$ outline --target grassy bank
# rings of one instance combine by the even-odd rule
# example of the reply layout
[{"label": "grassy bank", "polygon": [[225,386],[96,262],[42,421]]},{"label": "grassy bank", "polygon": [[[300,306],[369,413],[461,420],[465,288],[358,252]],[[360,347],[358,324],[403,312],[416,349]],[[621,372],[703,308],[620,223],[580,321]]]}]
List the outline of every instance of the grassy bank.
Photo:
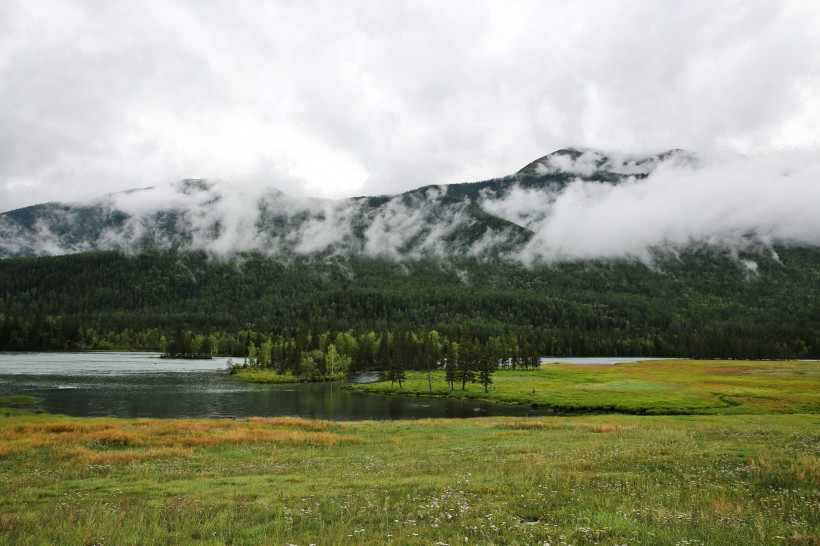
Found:
[{"label": "grassy bank", "polygon": [[[43,401],[43,399],[27,395],[0,395],[0,415],[7,417],[11,417],[12,415],[29,414],[31,409],[35,408],[37,404]],[[0,445],[0,453],[2,453],[2,448]]]},{"label": "grassy bank", "polygon": [[33,405],[43,401],[43,399],[37,397],[26,395],[0,395],[0,407],[21,407]]},{"label": "grassy bank", "polygon": [[[493,383],[486,394],[482,385],[468,383],[463,391],[459,383],[452,391],[445,381],[443,370],[432,373],[432,393],[436,396],[490,400],[496,402],[529,405],[570,413],[593,412],[641,414],[737,414],[760,413],[820,413],[820,362],[659,360],[611,365],[546,364],[536,371],[500,371],[494,374]],[[409,372],[402,388],[388,381],[344,386],[352,390],[386,394],[427,395],[429,390],[426,372]]]},{"label": "grassy bank", "polygon": [[289,374],[281,374],[269,369],[247,366],[249,367],[237,367],[231,373],[233,376],[248,382],[266,384],[286,384],[291,383],[314,382],[341,381],[345,378],[344,374],[318,376],[308,377],[296,376]]},{"label": "grassy bank", "polygon": [[0,418],[0,544],[114,544],[137,543],[273,544],[632,544],[817,544],[820,539],[820,419],[814,415],[674,416],[601,416],[337,423],[285,418],[226,420],[83,419],[31,414]]}]

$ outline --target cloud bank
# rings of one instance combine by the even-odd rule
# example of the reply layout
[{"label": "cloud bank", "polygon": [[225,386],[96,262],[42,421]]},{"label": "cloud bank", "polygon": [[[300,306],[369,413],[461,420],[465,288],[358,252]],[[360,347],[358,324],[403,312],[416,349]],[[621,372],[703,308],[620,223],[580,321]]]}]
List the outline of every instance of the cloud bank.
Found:
[{"label": "cloud bank", "polygon": [[[781,152],[752,157],[736,155],[683,156],[659,163],[645,178],[632,176],[615,185],[578,178],[560,191],[514,188],[501,198],[485,198],[481,204],[485,210],[531,230],[535,234],[516,257],[526,262],[629,257],[650,260],[652,249],[681,248],[694,243],[705,243],[734,248],[763,243],[820,245],[820,215],[816,212],[820,199],[820,156],[808,153]],[[591,176],[589,166],[598,154],[591,152],[564,166],[569,171]]]},{"label": "cloud bank", "polygon": [[424,185],[486,179],[511,173],[536,156],[569,145],[641,153],[670,148],[760,153],[789,148],[820,149],[820,4],[812,1],[738,0],[659,2],[652,0],[592,1],[492,0],[402,3],[367,0],[359,2],[178,0],[134,2],[87,0],[8,0],[0,6],[0,212],[40,202],[84,198],[188,177],[231,181],[242,191],[275,186],[292,195],[331,197],[395,193]]},{"label": "cloud bank", "polygon": [[0,215],[0,256],[22,253],[61,254],[96,249],[184,248],[204,250],[217,257],[230,257],[242,252],[258,252],[273,256],[364,256],[403,260],[431,256],[446,259],[462,256],[484,259],[498,256],[528,264],[573,260],[628,258],[651,262],[656,250],[679,250],[693,244],[707,244],[736,250],[760,245],[789,244],[820,246],[820,156],[798,152],[780,152],[748,157],[735,154],[696,155],[680,151],[642,159],[593,151],[553,154],[528,167],[531,172],[458,189],[433,186],[394,196],[335,200],[291,196],[269,187],[250,192],[231,183],[190,179],[68,205],[55,203],[38,209],[30,229],[12,215]]}]

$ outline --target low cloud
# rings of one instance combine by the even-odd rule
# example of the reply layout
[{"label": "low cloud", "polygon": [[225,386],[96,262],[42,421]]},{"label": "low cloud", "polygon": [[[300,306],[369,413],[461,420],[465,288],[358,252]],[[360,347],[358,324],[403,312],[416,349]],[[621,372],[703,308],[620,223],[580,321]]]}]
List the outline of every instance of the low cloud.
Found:
[{"label": "low cloud", "polygon": [[[472,202],[467,187],[448,193],[448,186],[431,186],[410,193],[376,198],[333,200],[291,196],[271,188],[252,190],[221,181],[187,180],[112,195],[71,205],[55,203],[36,209],[37,217],[27,223],[19,213],[0,216],[0,255],[72,253],[95,249],[183,248],[204,250],[217,257],[229,257],[241,252],[258,252],[273,256],[304,255],[361,255],[401,260],[433,256],[446,259],[457,255],[488,259],[499,255],[528,264],[573,260],[627,258],[650,262],[655,249],[675,251],[699,242],[737,250],[753,245],[791,244],[820,245],[820,157],[810,152],[784,152],[748,157],[735,154],[700,155],[678,152],[644,160],[591,152],[553,155],[532,167],[535,172],[559,171],[575,174],[568,182],[533,184],[533,179],[512,177],[493,183]],[[510,222],[486,221],[485,213]],[[747,262],[746,267],[753,274],[755,266]],[[612,172],[623,173],[616,182]]]},{"label": "low cloud", "polygon": [[[537,190],[515,187],[501,198],[484,200],[481,204],[485,210],[531,230],[534,236],[517,256],[526,263],[566,260],[629,257],[648,260],[654,248],[677,248],[698,242],[734,247],[757,243],[770,244],[774,242],[820,245],[820,215],[815,211],[820,200],[820,158],[811,152],[783,152],[754,157],[736,155],[688,156],[686,161],[662,161],[646,178],[631,176],[616,185],[578,178],[561,190]],[[574,172],[592,175],[592,171],[576,168]]]},{"label": "low cloud", "polygon": [[32,254],[43,255],[65,254],[97,249],[178,248],[204,250],[216,257],[229,258],[243,252],[257,252],[272,256],[328,254],[333,255],[362,255],[395,259],[416,259],[425,256],[447,257],[450,252],[446,239],[454,230],[471,221],[465,213],[466,203],[442,203],[447,189],[431,187],[420,192],[385,198],[379,205],[373,206],[365,199],[334,200],[291,196],[271,188],[248,191],[228,182],[188,180],[109,195],[100,199],[70,204],[49,204],[35,210],[39,217],[31,230],[9,216],[0,216],[0,255]]}]

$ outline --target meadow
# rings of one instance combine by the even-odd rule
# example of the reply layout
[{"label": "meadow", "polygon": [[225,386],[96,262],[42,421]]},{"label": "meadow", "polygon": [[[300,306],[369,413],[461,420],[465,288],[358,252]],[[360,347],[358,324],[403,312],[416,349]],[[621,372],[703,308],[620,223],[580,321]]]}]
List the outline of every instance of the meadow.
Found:
[{"label": "meadow", "polygon": [[[553,410],[558,413],[688,414],[820,413],[820,361],[655,360],[613,365],[544,364],[534,371],[502,370],[496,372],[487,392],[478,383],[467,383],[463,391],[459,382],[452,391],[445,380],[443,371],[431,372],[432,395],[485,400],[504,403],[520,404]],[[427,372],[408,371],[402,386],[385,381],[374,383],[346,385],[349,390],[396,395],[430,395]]]},{"label": "meadow", "polygon": [[[290,417],[234,419],[148,419],[76,418],[38,413],[26,406],[32,399],[0,398],[0,496],[0,544],[448,544],[633,545],[820,544],[820,417],[812,408],[811,395],[819,389],[810,363],[715,363],[724,372],[716,376],[701,366],[678,377],[701,374],[702,390],[694,378],[685,393],[731,390],[748,405],[730,405],[710,415],[629,415],[623,414],[347,422],[313,421]],[[758,389],[771,389],[757,406],[736,374],[727,373],[730,365],[741,365]],[[785,370],[803,378],[805,389],[795,387]],[[589,374],[615,373],[598,367]],[[646,382],[675,376],[668,372]],[[664,391],[674,401],[676,389]],[[535,390],[547,392],[546,381]],[[542,369],[549,378],[552,364]]]},{"label": "meadow", "polygon": [[231,374],[238,378],[251,383],[270,384],[287,384],[309,382],[316,382],[339,381],[345,379],[345,374],[340,374],[309,377],[298,376],[287,373],[279,373],[274,370],[251,366],[243,367],[239,365],[230,370]]}]

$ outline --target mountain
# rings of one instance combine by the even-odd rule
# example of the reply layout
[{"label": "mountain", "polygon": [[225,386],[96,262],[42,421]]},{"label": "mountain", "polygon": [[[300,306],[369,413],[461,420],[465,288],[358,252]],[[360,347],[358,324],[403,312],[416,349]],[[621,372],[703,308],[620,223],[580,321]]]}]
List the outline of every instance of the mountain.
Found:
[{"label": "mountain", "polygon": [[242,356],[251,341],[258,346],[271,336],[314,340],[340,332],[437,331],[454,340],[469,334],[482,341],[509,335],[544,355],[635,355],[732,358],[820,358],[820,234],[811,196],[816,181],[810,170],[796,177],[793,163],[782,176],[780,168],[762,169],[739,158],[731,169],[680,149],[644,157],[623,157],[590,150],[563,149],[537,159],[510,176],[478,182],[422,187],[399,195],[330,200],[291,197],[275,189],[241,190],[226,182],[192,179],[104,196],[87,203],[46,203],[0,214],[0,350],[161,349],[163,338],[213,334],[225,353]]},{"label": "mountain", "polygon": [[247,251],[277,256],[324,255],[400,258],[445,257],[517,257],[532,241],[538,226],[549,213],[549,205],[573,184],[614,185],[645,178],[661,165],[696,163],[696,156],[679,149],[639,158],[614,158],[597,151],[569,149],[559,150],[534,161],[510,176],[479,182],[422,187],[399,195],[335,200],[291,197],[277,190],[240,191],[228,182],[193,179],[107,195],[86,203],[48,203],[26,207],[0,214],[0,257],[67,254],[114,249],[129,251],[175,248],[206,251],[221,257]]}]

